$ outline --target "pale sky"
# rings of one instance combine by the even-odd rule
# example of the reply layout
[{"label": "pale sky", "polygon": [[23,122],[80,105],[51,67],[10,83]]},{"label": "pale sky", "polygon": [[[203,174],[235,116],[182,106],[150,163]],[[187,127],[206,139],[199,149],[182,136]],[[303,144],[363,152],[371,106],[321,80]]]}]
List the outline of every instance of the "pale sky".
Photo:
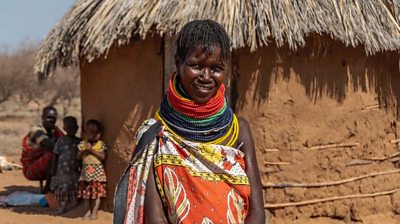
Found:
[{"label": "pale sky", "polygon": [[72,6],[75,0],[0,0],[0,47],[12,50],[24,43],[38,43],[45,38],[48,33],[57,23],[62,17]]}]

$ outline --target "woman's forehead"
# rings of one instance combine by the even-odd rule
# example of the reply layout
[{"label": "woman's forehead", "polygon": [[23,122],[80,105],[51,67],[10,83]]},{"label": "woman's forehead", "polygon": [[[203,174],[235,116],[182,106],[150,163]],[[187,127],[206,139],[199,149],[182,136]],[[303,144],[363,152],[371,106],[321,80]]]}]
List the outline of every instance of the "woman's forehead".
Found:
[{"label": "woman's forehead", "polygon": [[196,45],[196,46],[192,48],[189,52],[186,57],[186,61],[188,59],[198,59],[196,60],[210,59],[217,60],[222,62],[224,61],[221,54],[221,48],[218,46],[206,46]]}]

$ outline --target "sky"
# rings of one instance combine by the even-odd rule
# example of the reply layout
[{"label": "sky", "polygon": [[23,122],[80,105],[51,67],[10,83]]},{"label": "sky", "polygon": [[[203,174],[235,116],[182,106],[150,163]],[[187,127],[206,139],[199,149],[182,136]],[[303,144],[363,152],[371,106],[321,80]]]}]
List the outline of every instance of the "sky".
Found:
[{"label": "sky", "polygon": [[45,38],[48,33],[57,23],[62,17],[72,6],[75,0],[0,0],[0,47],[11,50],[16,49],[23,44],[32,43],[38,43]]}]

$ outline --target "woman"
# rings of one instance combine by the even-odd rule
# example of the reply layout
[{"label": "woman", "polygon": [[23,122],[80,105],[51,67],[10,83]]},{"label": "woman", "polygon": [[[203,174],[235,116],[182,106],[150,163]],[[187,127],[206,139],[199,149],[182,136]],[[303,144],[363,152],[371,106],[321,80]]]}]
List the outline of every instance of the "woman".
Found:
[{"label": "woman", "polygon": [[[237,118],[227,103],[224,94],[225,89],[224,84],[227,63],[230,51],[230,40],[222,26],[212,20],[198,20],[187,23],[182,29],[176,43],[176,54],[175,58],[177,70],[170,82],[169,89],[153,119],[146,121],[139,129],[137,137],[138,141],[130,167],[121,181],[115,197],[114,223],[195,223],[264,223],[265,217],[261,184],[251,132],[248,124],[243,118]],[[127,197],[123,199],[121,192],[127,192]]]}]

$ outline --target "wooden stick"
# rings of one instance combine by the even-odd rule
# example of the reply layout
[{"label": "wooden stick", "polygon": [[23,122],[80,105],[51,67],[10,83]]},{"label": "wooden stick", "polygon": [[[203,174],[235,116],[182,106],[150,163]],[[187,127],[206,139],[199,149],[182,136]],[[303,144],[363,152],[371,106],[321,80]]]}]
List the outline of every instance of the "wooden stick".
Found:
[{"label": "wooden stick", "polygon": [[266,165],[288,165],[292,163],[288,162],[267,162],[269,161],[263,163]]},{"label": "wooden stick", "polygon": [[373,163],[371,162],[373,161],[369,160],[355,159],[357,160],[353,160],[346,164],[346,166],[350,166],[363,165],[367,165]]},{"label": "wooden stick", "polygon": [[366,159],[364,160],[377,161],[383,161],[396,157],[400,155],[400,152],[397,152],[393,154],[386,157],[377,157]]},{"label": "wooden stick", "polygon": [[377,104],[376,105],[372,105],[363,107],[362,110],[365,110],[378,108],[383,107],[381,105]]},{"label": "wooden stick", "polygon": [[7,162],[7,164],[8,164],[19,169],[20,169],[24,168],[20,165],[12,162]]},{"label": "wooden stick", "polygon": [[279,152],[280,150],[276,148],[269,148],[271,149],[268,148],[263,150],[265,151],[263,152]]},{"label": "wooden stick", "polygon": [[395,170],[391,170],[379,172],[375,172],[355,177],[344,179],[338,181],[334,181],[317,183],[280,183],[276,184],[272,183],[267,183],[263,185],[263,188],[278,188],[297,187],[311,187],[309,188],[316,187],[322,187],[327,186],[338,185],[350,182],[353,182],[358,180],[376,176],[385,175],[396,173],[400,173],[400,169],[393,169]]},{"label": "wooden stick", "polygon": [[359,143],[341,143],[337,144],[334,144],[320,145],[309,147],[307,148],[312,150],[314,149],[318,150],[330,148],[348,147],[354,147],[359,145]]},{"label": "wooden stick", "polygon": [[378,192],[374,193],[362,194],[349,195],[341,196],[337,196],[325,198],[309,200],[297,202],[282,203],[272,204],[268,204],[268,203],[264,205],[264,208],[268,209],[269,208],[277,208],[293,206],[300,206],[318,203],[330,201],[347,199],[356,198],[374,197],[378,196],[387,195],[393,194],[400,189],[394,189],[394,190]]},{"label": "wooden stick", "polygon": [[264,173],[268,173],[266,174],[271,173],[275,173],[280,172],[283,170],[274,168],[268,167],[270,168],[266,168],[264,172]]},{"label": "wooden stick", "polygon": [[396,144],[400,142],[400,139],[397,139],[389,141],[389,143],[394,144]]}]

